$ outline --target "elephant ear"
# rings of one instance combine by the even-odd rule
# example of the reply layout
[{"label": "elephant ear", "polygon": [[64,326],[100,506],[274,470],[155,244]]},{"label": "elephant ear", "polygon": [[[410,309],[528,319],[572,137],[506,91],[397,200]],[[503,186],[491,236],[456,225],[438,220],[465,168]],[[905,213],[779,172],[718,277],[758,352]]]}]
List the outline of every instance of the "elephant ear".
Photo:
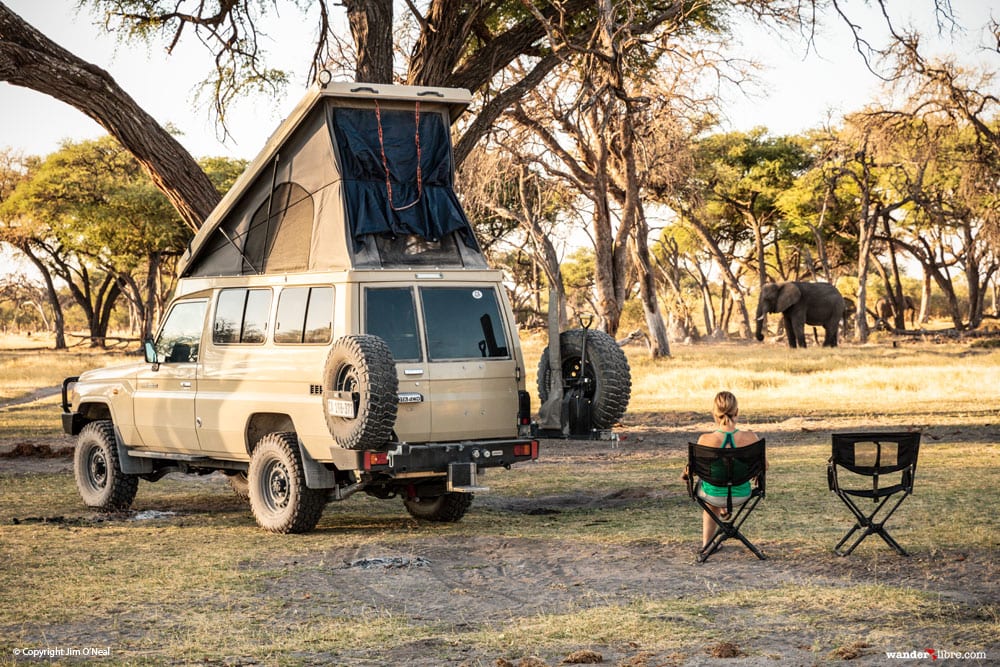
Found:
[{"label": "elephant ear", "polygon": [[799,301],[801,297],[801,290],[793,283],[789,282],[782,285],[779,289],[777,297],[776,306],[777,312],[783,312]]}]

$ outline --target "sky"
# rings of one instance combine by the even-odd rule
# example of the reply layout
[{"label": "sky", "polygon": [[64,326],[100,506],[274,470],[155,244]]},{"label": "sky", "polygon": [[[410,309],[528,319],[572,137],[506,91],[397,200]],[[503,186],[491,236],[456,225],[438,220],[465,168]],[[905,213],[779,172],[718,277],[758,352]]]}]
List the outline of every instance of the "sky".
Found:
[{"label": "sky", "polygon": [[[315,21],[303,20],[295,9],[287,8],[279,23],[266,27],[271,39],[264,42],[272,65],[291,69],[295,73],[284,97],[243,100],[229,111],[228,122],[232,137],[222,143],[207,104],[195,102],[198,84],[211,69],[211,57],[190,34],[170,56],[165,53],[165,44],[141,45],[119,43],[114,36],[103,33],[94,15],[75,11],[76,0],[3,0],[9,7],[50,38],[77,55],[108,70],[119,84],[161,123],[170,123],[182,132],[178,139],[195,157],[216,156],[252,159],[271,133],[304,94]],[[726,129],[745,130],[764,125],[775,135],[792,134],[823,125],[830,114],[835,118],[861,107],[877,95],[879,83],[853,49],[851,35],[839,20],[830,19],[811,50],[803,40],[784,41],[751,26],[739,28],[740,44],[733,43],[733,53],[762,63],[759,88],[752,96],[731,90],[725,95]],[[72,107],[35,92],[0,82],[0,147],[10,147],[28,154],[45,155],[58,149],[63,139],[79,140],[99,137],[105,132],[93,121]],[[974,59],[976,46],[982,42],[981,29],[989,16],[991,0],[950,0],[968,32],[957,41],[940,40],[946,47]],[[912,12],[921,27],[933,34],[933,0],[889,0],[901,12]],[[862,19],[864,34],[879,42],[882,33],[877,15],[860,0],[847,0],[847,6]]]}]

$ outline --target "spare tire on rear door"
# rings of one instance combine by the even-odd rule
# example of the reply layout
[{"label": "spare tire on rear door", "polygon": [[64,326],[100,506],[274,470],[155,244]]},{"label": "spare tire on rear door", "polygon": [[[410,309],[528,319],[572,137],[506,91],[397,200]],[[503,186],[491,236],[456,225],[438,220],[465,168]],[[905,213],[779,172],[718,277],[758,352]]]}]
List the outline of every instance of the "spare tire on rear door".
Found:
[{"label": "spare tire on rear door", "polygon": [[396,419],[398,402],[398,383],[395,364],[389,347],[380,337],[368,335],[344,336],[335,342],[328,355],[323,372],[323,409],[330,433],[340,447],[359,450],[384,448],[391,438]]},{"label": "spare tire on rear door", "polygon": [[[631,385],[630,367],[624,353],[611,336],[601,331],[585,329],[572,329],[561,333],[559,338],[562,375],[565,385],[571,386],[583,377],[587,378],[584,392],[586,397],[591,400],[591,427],[595,429],[609,429],[624,415],[630,399]],[[550,383],[549,350],[546,346],[539,363],[537,384],[540,401],[544,403],[548,398]],[[581,360],[585,353],[586,360],[582,369]],[[586,335],[586,349],[582,346]]]}]

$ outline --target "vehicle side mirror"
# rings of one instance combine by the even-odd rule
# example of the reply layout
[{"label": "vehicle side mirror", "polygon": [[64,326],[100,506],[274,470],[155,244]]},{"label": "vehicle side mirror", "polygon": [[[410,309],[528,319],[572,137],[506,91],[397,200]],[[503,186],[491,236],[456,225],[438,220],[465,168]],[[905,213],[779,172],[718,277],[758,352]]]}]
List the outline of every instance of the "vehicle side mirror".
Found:
[{"label": "vehicle side mirror", "polygon": [[145,361],[154,365],[154,370],[158,369],[159,363],[153,339],[146,339],[143,344]]}]

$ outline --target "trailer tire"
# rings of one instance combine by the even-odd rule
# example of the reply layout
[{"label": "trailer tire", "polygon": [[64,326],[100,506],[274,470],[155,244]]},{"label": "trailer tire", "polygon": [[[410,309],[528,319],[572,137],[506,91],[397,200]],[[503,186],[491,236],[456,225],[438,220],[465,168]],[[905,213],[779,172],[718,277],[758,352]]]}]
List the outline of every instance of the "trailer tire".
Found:
[{"label": "trailer tire", "polygon": [[[585,397],[591,400],[591,428],[596,429],[609,429],[622,418],[628,406],[631,390],[631,374],[627,358],[612,336],[600,331],[585,329],[573,329],[560,333],[560,350],[562,374],[565,383],[573,383],[584,373],[591,381],[585,392]],[[548,361],[548,347],[546,347],[539,362],[537,381],[539,399],[543,404],[548,398],[551,372]],[[586,368],[581,370],[584,336],[586,336]]]},{"label": "trailer tire", "polygon": [[[390,348],[380,337],[368,335],[343,336],[335,342],[326,359],[323,374],[323,409],[329,431],[339,446],[353,450],[384,449],[392,437],[398,409],[398,383],[395,365]],[[331,406],[335,391],[342,397],[350,397],[354,404],[353,418],[334,414]]]}]

